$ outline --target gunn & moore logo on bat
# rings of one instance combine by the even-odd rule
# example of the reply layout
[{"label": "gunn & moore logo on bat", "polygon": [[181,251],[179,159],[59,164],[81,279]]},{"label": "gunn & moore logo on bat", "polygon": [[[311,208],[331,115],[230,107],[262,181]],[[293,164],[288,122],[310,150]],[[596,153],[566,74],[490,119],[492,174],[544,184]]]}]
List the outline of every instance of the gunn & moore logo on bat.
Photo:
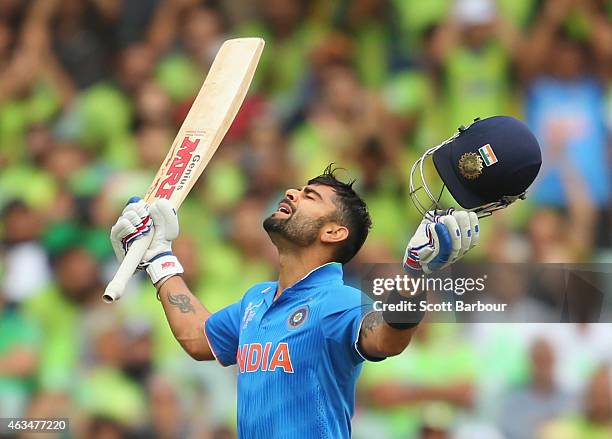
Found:
[{"label": "gunn & moore logo on bat", "polygon": [[170,199],[175,190],[181,190],[186,182],[194,167],[196,162],[200,161],[200,156],[193,154],[201,139],[191,139],[187,136],[185,136],[165,175],[156,192],[154,197]]}]

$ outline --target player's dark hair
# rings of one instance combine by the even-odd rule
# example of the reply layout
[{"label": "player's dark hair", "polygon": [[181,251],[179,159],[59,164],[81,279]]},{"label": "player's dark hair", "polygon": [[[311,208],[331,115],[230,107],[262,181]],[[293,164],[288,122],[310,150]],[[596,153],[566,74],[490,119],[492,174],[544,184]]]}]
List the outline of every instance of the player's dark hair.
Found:
[{"label": "player's dark hair", "polygon": [[335,219],[339,224],[348,228],[349,232],[348,238],[340,243],[334,256],[334,260],[343,264],[349,262],[361,248],[367,237],[372,224],[371,219],[366,204],[357,193],[353,189],[354,180],[347,182],[343,182],[336,177],[335,172],[340,168],[334,168],[332,163],[326,167],[322,174],[308,181],[308,185],[323,185],[331,187],[334,191],[336,195],[334,202],[337,207],[337,215]]}]

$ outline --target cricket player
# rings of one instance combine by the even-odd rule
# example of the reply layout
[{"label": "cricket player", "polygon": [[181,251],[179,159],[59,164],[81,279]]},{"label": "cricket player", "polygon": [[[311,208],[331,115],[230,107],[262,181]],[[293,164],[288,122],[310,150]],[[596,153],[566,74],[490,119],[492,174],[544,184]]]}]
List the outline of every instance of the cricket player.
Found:
[{"label": "cricket player", "polygon": [[[172,241],[178,236],[179,225],[176,213],[166,200],[161,199],[148,206],[140,199],[132,199],[111,231],[111,241],[120,261],[132,243],[154,228],[154,238],[141,263],[155,286],[173,334],[186,352],[196,360],[217,360],[222,366],[237,365],[238,431],[239,438],[335,438],[350,438],[356,382],[364,361],[379,361],[402,352],[409,344],[420,318],[399,322],[382,312],[375,312],[357,289],[344,285],[342,267],[362,248],[372,224],[366,205],[349,183],[341,182],[330,168],[300,188],[287,190],[276,211],[263,221],[263,226],[278,251],[278,280],[253,285],[240,300],[213,314],[195,298],[181,278],[182,266],[172,252]],[[478,215],[473,211],[434,209],[427,213],[407,246],[404,268],[430,272],[453,263],[477,244],[479,233]],[[534,142],[533,136],[526,138],[521,124],[518,136],[511,137],[507,131],[517,130],[514,126],[491,129],[486,120],[472,124],[437,149],[452,161],[460,142],[471,160],[455,161],[455,177],[473,181],[497,165],[483,166],[493,153],[500,164],[517,146],[511,141]],[[503,196],[519,196],[533,180],[518,182],[505,184]],[[493,203],[491,195],[483,194],[483,205]],[[525,158],[517,160],[520,168],[530,165]],[[490,145],[484,156],[477,150],[485,144]],[[507,172],[517,174],[514,165]],[[479,193],[470,189],[475,198]]]}]

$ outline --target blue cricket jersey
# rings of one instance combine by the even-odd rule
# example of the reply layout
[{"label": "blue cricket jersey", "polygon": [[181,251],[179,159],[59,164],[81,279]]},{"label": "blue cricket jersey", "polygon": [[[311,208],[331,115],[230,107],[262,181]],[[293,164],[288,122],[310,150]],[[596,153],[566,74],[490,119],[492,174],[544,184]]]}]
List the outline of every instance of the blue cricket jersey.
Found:
[{"label": "blue cricket jersey", "polygon": [[215,357],[224,366],[237,364],[238,436],[243,439],[316,438],[350,438],[356,382],[365,358],[359,351],[357,344],[361,321],[372,305],[362,303],[362,292],[343,284],[341,263],[329,263],[317,268],[290,288],[285,289],[279,298],[274,302],[278,282],[266,282],[257,284],[248,290],[241,300],[211,315],[205,325],[206,334]]}]

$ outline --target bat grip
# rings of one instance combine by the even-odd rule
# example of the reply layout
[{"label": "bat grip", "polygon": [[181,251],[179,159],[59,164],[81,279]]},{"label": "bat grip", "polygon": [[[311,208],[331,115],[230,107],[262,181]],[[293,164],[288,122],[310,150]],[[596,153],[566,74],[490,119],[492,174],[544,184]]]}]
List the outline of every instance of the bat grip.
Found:
[{"label": "bat grip", "polygon": [[115,275],[111,281],[107,286],[103,295],[103,301],[107,303],[112,303],[119,299],[123,294],[128,282],[136,270],[151,242],[153,238],[154,231],[153,226],[149,233],[136,241],[132,244],[120,265]]}]

